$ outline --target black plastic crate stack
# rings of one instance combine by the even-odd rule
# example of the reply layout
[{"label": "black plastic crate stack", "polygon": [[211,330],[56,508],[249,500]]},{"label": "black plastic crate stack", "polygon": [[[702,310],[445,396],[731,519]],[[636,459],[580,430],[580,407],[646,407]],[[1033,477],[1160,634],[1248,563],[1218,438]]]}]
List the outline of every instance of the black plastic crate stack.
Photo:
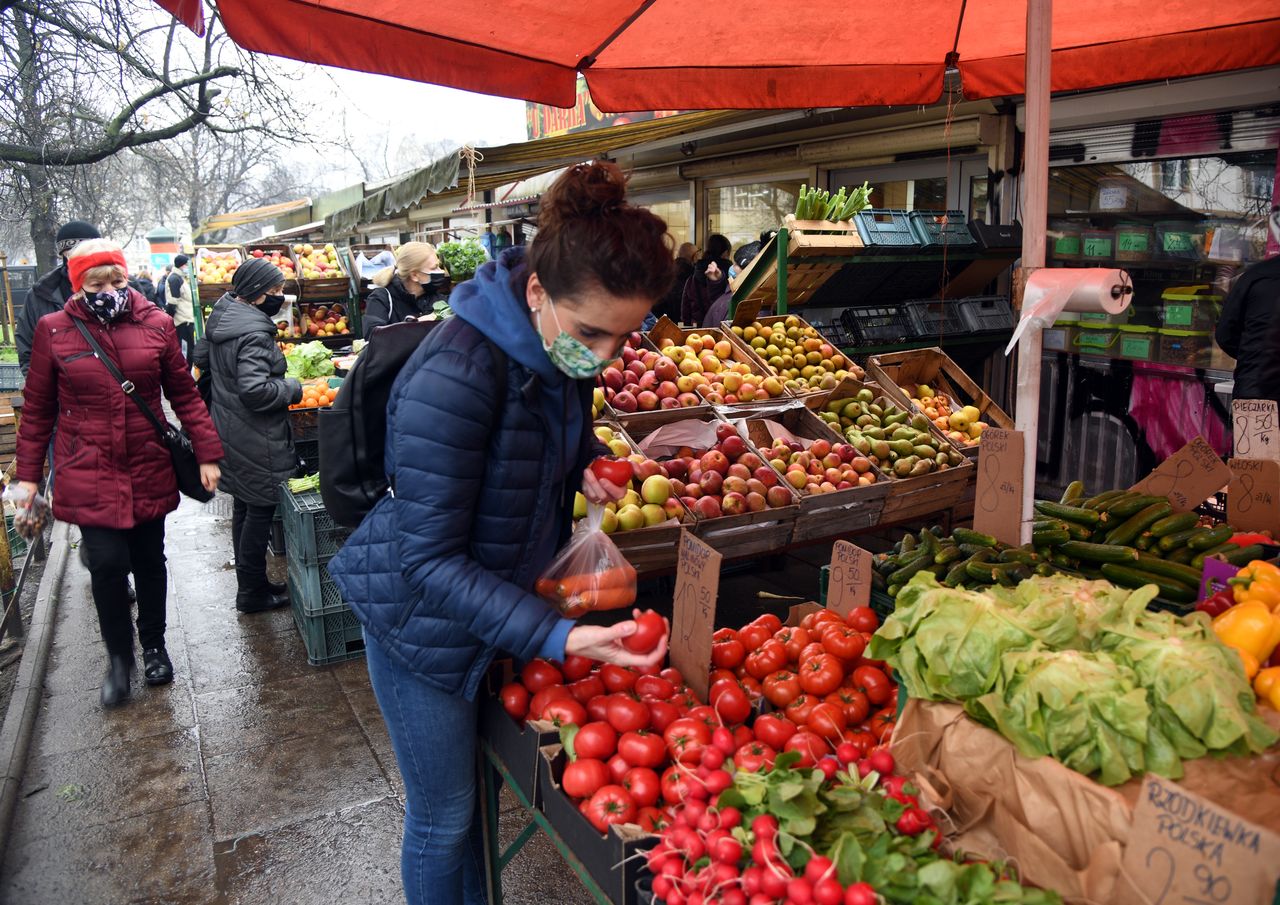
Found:
[{"label": "black plastic crate stack", "polygon": [[298,464],[296,475],[300,477],[314,474],[319,471],[318,438],[295,440],[295,453]]},{"label": "black plastic crate stack", "polygon": [[967,325],[968,333],[977,334],[1009,333],[1016,327],[1018,319],[1008,299],[1000,296],[974,297],[959,300],[955,303]]},{"label": "black plastic crate stack", "polygon": [[841,322],[851,340],[850,344],[852,348],[887,346],[900,344],[912,336],[912,327],[904,305],[893,304],[848,308],[841,315]]},{"label": "black plastic crate stack", "polygon": [[914,337],[924,339],[944,339],[960,335],[968,335],[971,331],[956,301],[948,300],[917,300],[906,302],[904,306],[913,330]]},{"label": "black plastic crate stack", "polygon": [[919,249],[920,243],[910,221],[910,212],[900,210],[880,209],[868,209],[855,214],[855,224],[862,242],[870,255],[908,254]]},{"label": "black plastic crate stack", "polygon": [[287,553],[287,575],[294,619],[306,646],[309,661],[313,666],[332,663],[363,656],[364,642],[360,624],[341,596],[328,573],[327,565],[350,534],[349,530],[337,525],[325,509],[320,494],[315,492],[295,494],[282,484],[280,510],[282,515]]}]

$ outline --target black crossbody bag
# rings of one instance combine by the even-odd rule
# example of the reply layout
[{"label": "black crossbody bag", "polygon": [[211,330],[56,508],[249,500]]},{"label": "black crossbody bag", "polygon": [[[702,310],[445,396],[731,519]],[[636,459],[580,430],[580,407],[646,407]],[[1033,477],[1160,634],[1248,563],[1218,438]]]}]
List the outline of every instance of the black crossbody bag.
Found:
[{"label": "black crossbody bag", "polygon": [[159,418],[136,393],[134,384],[126,378],[104,351],[83,322],[72,316],[72,321],[90,346],[95,357],[104,364],[126,395],[134,401],[159,434],[162,442],[168,449],[177,479],[178,488],[182,494],[203,503],[212,499],[214,494],[205,489],[200,474],[200,466],[196,458],[192,444],[186,431]]}]

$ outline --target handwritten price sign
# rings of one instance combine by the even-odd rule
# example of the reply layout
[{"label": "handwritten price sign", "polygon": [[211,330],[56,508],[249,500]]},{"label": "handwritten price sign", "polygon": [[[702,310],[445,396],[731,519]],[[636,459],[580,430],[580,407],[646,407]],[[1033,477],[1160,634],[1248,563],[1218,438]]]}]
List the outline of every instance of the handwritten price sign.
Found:
[{"label": "handwritten price sign", "polygon": [[1280,872],[1280,837],[1173,783],[1148,774],[1144,781],[1122,866],[1122,886],[1126,883],[1142,896],[1141,900],[1127,897],[1123,901],[1146,902],[1152,905],[1256,905],[1271,902]]},{"label": "handwritten price sign", "polygon": [[1258,459],[1232,458],[1229,462],[1232,478],[1228,491],[1228,522],[1239,530],[1280,531],[1280,462]]},{"label": "handwritten price sign", "polygon": [[692,689],[705,701],[708,690],[709,667],[722,555],[685,530],[681,530],[679,543],[677,573],[675,585],[672,635],[670,641],[670,657],[672,665],[680,671]]},{"label": "handwritten price sign", "polygon": [[1231,472],[1204,438],[1198,436],[1163,462],[1149,475],[1131,489],[1152,495],[1168,497],[1175,512],[1189,512],[1210,496],[1224,488],[1231,479]]},{"label": "handwritten price sign", "polygon": [[854,608],[868,605],[870,600],[872,556],[869,552],[841,539],[834,544],[828,579],[827,608],[844,617]]},{"label": "handwritten price sign", "polygon": [[1020,431],[989,428],[983,433],[979,452],[974,521],[974,529],[1013,545],[1020,545],[1021,504],[1023,489],[1024,437]]},{"label": "handwritten price sign", "polygon": [[1280,461],[1280,423],[1277,416],[1277,403],[1273,400],[1235,400],[1233,404],[1233,431],[1235,454],[1237,458]]}]

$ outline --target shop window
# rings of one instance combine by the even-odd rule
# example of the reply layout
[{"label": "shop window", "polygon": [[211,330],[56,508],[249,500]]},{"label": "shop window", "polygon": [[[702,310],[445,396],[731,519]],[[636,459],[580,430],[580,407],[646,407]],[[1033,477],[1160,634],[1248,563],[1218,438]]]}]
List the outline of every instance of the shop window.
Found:
[{"label": "shop window", "polygon": [[947,180],[945,176],[933,178],[911,179],[886,182],[873,186],[871,200],[871,207],[901,210],[947,210]]},{"label": "shop window", "polygon": [[1177,193],[1189,191],[1191,187],[1190,171],[1189,162],[1185,160],[1169,160],[1161,163],[1161,189],[1166,193]]},{"label": "shop window", "polygon": [[796,180],[750,183],[707,189],[708,234],[719,233],[727,237],[735,249],[743,244],[758,240],[761,233],[766,230],[776,229],[786,215],[794,212],[801,181]]}]

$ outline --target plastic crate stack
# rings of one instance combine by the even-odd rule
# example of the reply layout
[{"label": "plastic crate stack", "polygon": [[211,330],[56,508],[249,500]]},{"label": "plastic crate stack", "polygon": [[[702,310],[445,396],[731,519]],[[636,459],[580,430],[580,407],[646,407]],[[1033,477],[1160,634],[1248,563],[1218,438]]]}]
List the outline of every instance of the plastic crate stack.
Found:
[{"label": "plastic crate stack", "polygon": [[332,663],[363,656],[364,642],[360,624],[341,596],[328,573],[327,564],[338,551],[350,533],[348,529],[338,526],[325,509],[320,494],[315,492],[295,494],[282,484],[280,505],[287,553],[287,575],[294,619],[306,647],[309,661],[313,666]]}]

